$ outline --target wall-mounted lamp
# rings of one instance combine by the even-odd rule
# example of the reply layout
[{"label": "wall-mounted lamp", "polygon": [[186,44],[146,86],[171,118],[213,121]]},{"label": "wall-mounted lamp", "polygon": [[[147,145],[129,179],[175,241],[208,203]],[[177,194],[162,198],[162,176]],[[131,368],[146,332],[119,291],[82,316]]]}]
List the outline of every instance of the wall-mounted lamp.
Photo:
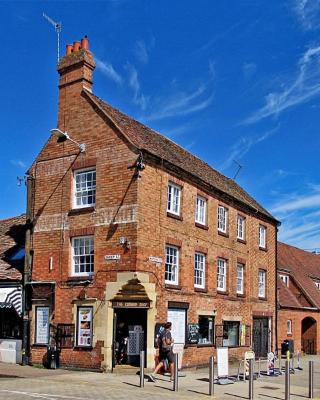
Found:
[{"label": "wall-mounted lamp", "polygon": [[79,147],[80,151],[81,152],[85,152],[86,148],[85,144],[81,144],[71,138],[67,132],[64,132],[57,128],[55,128],[50,130],[51,134],[61,139],[69,140],[74,143]]}]

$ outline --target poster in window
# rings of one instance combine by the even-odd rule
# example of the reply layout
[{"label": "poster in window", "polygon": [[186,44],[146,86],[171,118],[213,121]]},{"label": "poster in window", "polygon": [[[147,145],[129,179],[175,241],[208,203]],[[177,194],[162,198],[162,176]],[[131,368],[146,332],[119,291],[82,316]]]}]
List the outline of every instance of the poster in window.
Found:
[{"label": "poster in window", "polygon": [[92,345],[92,307],[78,307],[78,322],[77,345],[83,347],[91,347]]},{"label": "poster in window", "polygon": [[168,321],[172,323],[172,325],[171,334],[175,344],[185,344],[186,328],[186,310],[184,309],[168,309]]},{"label": "poster in window", "polygon": [[41,344],[45,345],[48,344],[49,340],[49,307],[36,307],[36,344]]}]

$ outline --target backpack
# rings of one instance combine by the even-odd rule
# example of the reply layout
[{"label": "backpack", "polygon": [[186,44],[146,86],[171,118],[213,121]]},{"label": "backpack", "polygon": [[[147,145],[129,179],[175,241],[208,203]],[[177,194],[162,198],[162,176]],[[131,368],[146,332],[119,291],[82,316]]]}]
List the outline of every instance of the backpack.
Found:
[{"label": "backpack", "polygon": [[155,348],[161,348],[163,343],[163,336],[165,332],[165,329],[162,325],[159,329],[157,336],[156,334],[155,343]]}]

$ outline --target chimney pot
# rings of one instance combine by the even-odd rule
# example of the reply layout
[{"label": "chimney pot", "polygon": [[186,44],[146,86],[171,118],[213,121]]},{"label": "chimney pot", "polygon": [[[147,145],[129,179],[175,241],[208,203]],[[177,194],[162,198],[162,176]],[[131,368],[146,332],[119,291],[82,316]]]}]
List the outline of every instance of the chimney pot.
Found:
[{"label": "chimney pot", "polygon": [[81,48],[84,49],[88,50],[89,48],[89,41],[87,37],[88,36],[83,36],[85,37],[81,39]]},{"label": "chimney pot", "polygon": [[66,55],[68,55],[72,53],[73,49],[73,45],[69,44],[67,45],[66,46]]},{"label": "chimney pot", "polygon": [[80,41],[75,41],[73,45],[73,51],[76,52],[80,50],[80,49],[81,44]]}]

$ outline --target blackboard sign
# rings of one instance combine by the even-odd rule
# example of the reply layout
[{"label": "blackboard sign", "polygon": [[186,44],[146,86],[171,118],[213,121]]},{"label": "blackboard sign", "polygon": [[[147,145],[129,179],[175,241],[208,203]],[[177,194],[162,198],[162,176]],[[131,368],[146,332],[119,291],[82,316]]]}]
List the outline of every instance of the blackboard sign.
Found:
[{"label": "blackboard sign", "polygon": [[199,340],[199,324],[188,324],[188,343],[193,344],[197,344]]}]

